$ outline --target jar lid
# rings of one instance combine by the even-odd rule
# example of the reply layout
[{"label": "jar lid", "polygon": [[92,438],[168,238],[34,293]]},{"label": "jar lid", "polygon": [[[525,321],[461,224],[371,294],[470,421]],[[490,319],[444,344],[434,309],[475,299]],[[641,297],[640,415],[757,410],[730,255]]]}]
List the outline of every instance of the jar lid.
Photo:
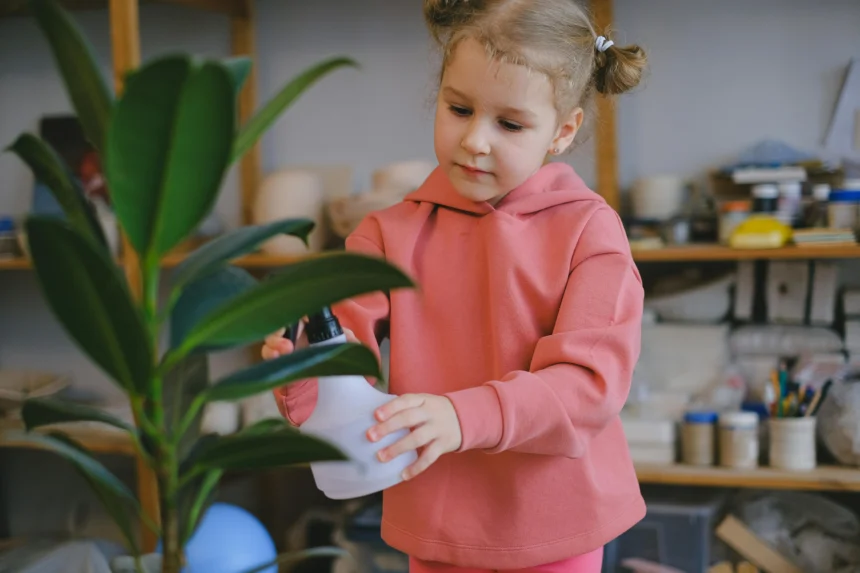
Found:
[{"label": "jar lid", "polygon": [[840,189],[836,190],[832,190],[829,195],[829,202],[860,202],[860,190],[855,190]]},{"label": "jar lid", "polygon": [[779,190],[777,186],[773,184],[757,184],[752,187],[752,193],[754,197],[759,198],[767,199],[768,198],[778,198],[779,194]]},{"label": "jar lid", "polygon": [[721,207],[722,211],[727,212],[747,212],[751,210],[751,202],[747,200],[733,200],[722,203]]},{"label": "jar lid", "polygon": [[714,411],[689,411],[684,414],[684,421],[693,424],[712,424],[716,422],[718,418],[718,414]]},{"label": "jar lid", "polygon": [[724,412],[719,415],[719,424],[722,426],[737,426],[754,427],[758,425],[759,419],[758,414],[754,412],[742,411],[733,411],[729,412]]},{"label": "jar lid", "polygon": [[802,196],[802,186],[801,182],[797,181],[784,181],[786,182],[781,182],[778,186],[780,194],[793,198],[798,198]]}]

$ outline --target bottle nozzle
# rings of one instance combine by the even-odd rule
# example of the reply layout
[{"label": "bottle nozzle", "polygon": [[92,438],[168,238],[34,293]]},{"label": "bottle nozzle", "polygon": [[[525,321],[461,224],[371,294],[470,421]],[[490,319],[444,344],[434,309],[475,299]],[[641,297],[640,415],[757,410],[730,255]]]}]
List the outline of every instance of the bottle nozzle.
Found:
[{"label": "bottle nozzle", "polygon": [[308,341],[312,344],[327,341],[342,335],[343,331],[337,318],[333,313],[330,307],[326,306],[318,312],[308,316],[307,333]]}]

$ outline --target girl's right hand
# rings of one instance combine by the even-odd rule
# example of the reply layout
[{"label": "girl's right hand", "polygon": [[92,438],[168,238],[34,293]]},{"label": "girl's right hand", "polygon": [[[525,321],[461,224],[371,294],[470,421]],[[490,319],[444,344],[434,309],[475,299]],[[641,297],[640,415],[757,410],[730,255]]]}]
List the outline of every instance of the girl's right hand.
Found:
[{"label": "girl's right hand", "polygon": [[[263,359],[270,360],[293,352],[296,348],[300,349],[309,346],[306,334],[304,330],[304,321],[301,320],[296,345],[294,345],[290,339],[283,337],[287,329],[281,328],[276,332],[266,337],[261,352]],[[359,343],[359,341],[352,331],[347,328],[343,328],[343,330],[348,342]]]}]

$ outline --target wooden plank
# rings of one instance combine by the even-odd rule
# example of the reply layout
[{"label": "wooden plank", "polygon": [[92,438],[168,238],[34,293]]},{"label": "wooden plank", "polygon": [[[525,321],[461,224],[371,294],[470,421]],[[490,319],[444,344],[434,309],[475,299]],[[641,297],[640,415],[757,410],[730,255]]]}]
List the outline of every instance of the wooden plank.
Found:
[{"label": "wooden plank", "polygon": [[842,246],[807,246],[799,247],[791,245],[782,248],[772,249],[734,249],[729,247],[714,245],[691,245],[687,246],[668,247],[653,249],[633,249],[633,256],[636,261],[643,262],[685,262],[708,261],[765,260],[782,260],[787,259],[794,260],[817,259],[849,259],[860,258],[860,245]]},{"label": "wooden plank", "polygon": [[[620,211],[620,193],[618,183],[618,167],[616,121],[616,111],[614,101],[597,93],[596,98],[597,115],[596,120],[596,163],[597,191],[615,211]],[[613,0],[592,0],[591,4],[595,26],[599,33],[606,32],[611,28],[613,17]]]},{"label": "wooden plank", "polygon": [[840,466],[821,466],[809,471],[788,471],[764,467],[749,470],[745,470],[717,467],[698,467],[679,464],[667,466],[647,464],[636,464],[636,473],[641,483],[695,486],[823,491],[860,492],[860,468],[855,468]]},{"label": "wooden plank", "polygon": [[[247,225],[253,222],[252,212],[254,200],[261,176],[260,146],[259,142],[247,152],[240,162],[241,210],[242,223]],[[233,55],[250,57],[254,61],[256,57],[255,40],[254,5],[253,0],[237,0],[241,5],[242,9],[238,11],[231,17],[232,49]],[[253,65],[239,99],[239,119],[242,125],[252,117],[257,105],[257,82],[256,65]]]}]

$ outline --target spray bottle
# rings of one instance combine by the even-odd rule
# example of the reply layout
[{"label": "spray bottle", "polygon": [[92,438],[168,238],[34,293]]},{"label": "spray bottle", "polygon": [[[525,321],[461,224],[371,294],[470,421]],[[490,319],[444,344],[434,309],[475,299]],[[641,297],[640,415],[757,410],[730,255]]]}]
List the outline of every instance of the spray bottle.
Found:
[{"label": "spray bottle", "polygon": [[[409,432],[405,429],[391,434],[376,442],[371,442],[367,437],[367,430],[376,423],[375,410],[392,399],[391,395],[377,390],[362,376],[332,376],[318,378],[318,399],[312,414],[300,427],[301,432],[323,439],[339,448],[347,456],[347,461],[311,462],[311,469],[317,486],[329,499],[352,499],[381,491],[401,482],[403,470],[417,459],[416,451],[404,453],[387,462],[380,462],[376,456],[380,450],[396,442]],[[316,314],[309,316],[306,331],[310,346],[347,343],[347,339],[335,315],[327,306]]]}]

